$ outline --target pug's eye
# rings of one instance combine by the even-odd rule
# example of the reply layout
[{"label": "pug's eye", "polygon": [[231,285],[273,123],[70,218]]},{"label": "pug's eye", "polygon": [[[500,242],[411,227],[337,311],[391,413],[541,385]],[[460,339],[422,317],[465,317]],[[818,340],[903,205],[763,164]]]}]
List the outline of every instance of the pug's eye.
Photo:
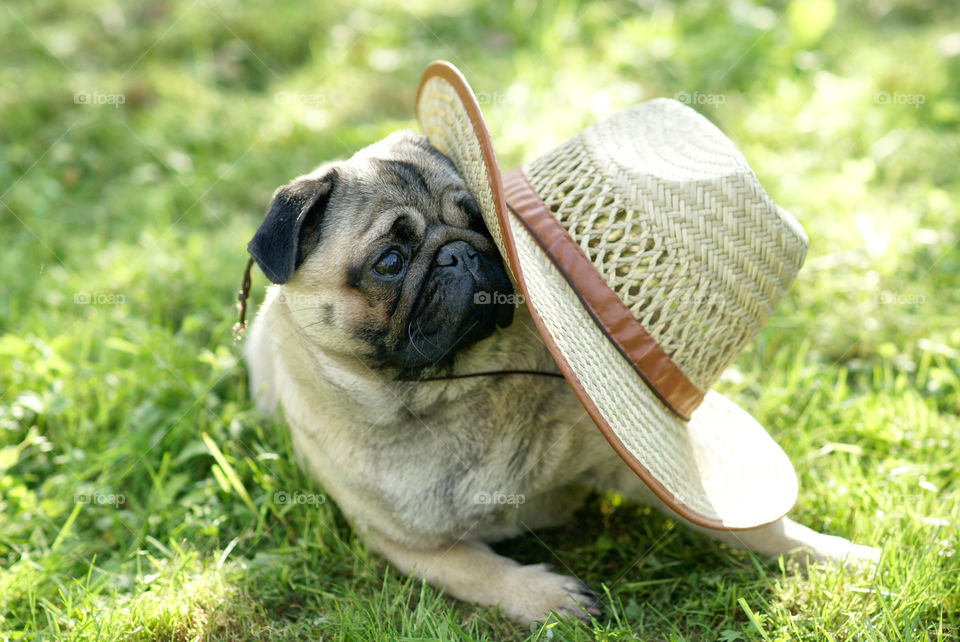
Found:
[{"label": "pug's eye", "polygon": [[400,274],[404,266],[404,258],[397,250],[390,250],[382,255],[372,269],[378,276],[389,279],[395,277]]}]

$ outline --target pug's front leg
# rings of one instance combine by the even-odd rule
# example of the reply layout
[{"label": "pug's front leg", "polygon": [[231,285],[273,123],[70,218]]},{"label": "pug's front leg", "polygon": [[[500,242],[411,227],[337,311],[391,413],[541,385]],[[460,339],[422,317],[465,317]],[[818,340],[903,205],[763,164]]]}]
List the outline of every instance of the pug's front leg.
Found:
[{"label": "pug's front leg", "polygon": [[498,605],[509,618],[522,624],[544,619],[552,613],[562,616],[573,616],[585,621],[589,620],[589,614],[598,615],[596,594],[580,580],[551,572],[546,564],[524,565],[495,553],[483,542],[472,540],[456,542],[447,547],[428,549],[416,549],[399,544],[373,532],[366,532],[365,538],[368,545],[383,554],[392,565],[404,573],[427,582],[455,598],[484,605]]}]

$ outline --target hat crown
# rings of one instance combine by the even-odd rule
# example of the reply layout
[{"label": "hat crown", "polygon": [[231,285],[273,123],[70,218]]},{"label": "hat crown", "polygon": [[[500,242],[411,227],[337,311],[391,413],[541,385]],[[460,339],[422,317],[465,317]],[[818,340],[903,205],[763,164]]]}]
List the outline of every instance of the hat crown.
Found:
[{"label": "hat crown", "polygon": [[773,203],[734,144],[699,113],[671,99],[657,99],[634,106],[592,126],[522,168],[532,186],[619,299],[687,377],[701,389],[708,389],[766,322],[802,265],[807,249],[807,237],[796,219]]}]

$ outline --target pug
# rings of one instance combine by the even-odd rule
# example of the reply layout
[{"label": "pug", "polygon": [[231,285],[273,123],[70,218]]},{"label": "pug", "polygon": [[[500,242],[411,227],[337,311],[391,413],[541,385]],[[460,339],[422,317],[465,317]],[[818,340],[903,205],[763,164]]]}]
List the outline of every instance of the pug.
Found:
[{"label": "pug", "polygon": [[404,130],[362,150],[348,160],[329,163],[279,188],[247,249],[272,283],[250,329],[245,349],[252,394],[262,413],[283,412],[297,457],[336,502],[358,535],[402,572],[424,580],[460,600],[499,607],[511,619],[524,624],[554,614],[585,619],[597,614],[597,596],[580,580],[555,573],[544,564],[522,565],[491,550],[487,543],[565,522],[591,490],[615,490],[631,501],[656,507],[688,526],[729,545],[772,557],[801,549],[814,561],[847,563],[874,560],[878,551],[808,529],[786,517],[758,529],[734,532],[707,529],[688,522],[664,505],[610,447],[564,380],[514,290],[475,201],[452,163],[420,136]]}]

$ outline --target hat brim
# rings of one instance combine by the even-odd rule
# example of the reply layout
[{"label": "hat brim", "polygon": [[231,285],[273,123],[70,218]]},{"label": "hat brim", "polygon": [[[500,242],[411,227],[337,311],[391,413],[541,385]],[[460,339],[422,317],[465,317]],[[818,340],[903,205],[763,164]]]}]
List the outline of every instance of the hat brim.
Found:
[{"label": "hat brim", "polygon": [[588,414],[620,457],[667,506],[685,519],[708,528],[737,530],[754,528],[776,521],[792,507],[797,497],[797,477],[785,453],[750,414],[716,391],[709,391],[687,422],[672,412],[603,333],[576,293],[527,228],[506,204],[500,168],[477,100],[460,71],[445,61],[436,61],[425,70],[416,97],[416,115],[427,139],[456,165],[480,207],[487,226],[506,261],[534,321],[550,352]]}]

